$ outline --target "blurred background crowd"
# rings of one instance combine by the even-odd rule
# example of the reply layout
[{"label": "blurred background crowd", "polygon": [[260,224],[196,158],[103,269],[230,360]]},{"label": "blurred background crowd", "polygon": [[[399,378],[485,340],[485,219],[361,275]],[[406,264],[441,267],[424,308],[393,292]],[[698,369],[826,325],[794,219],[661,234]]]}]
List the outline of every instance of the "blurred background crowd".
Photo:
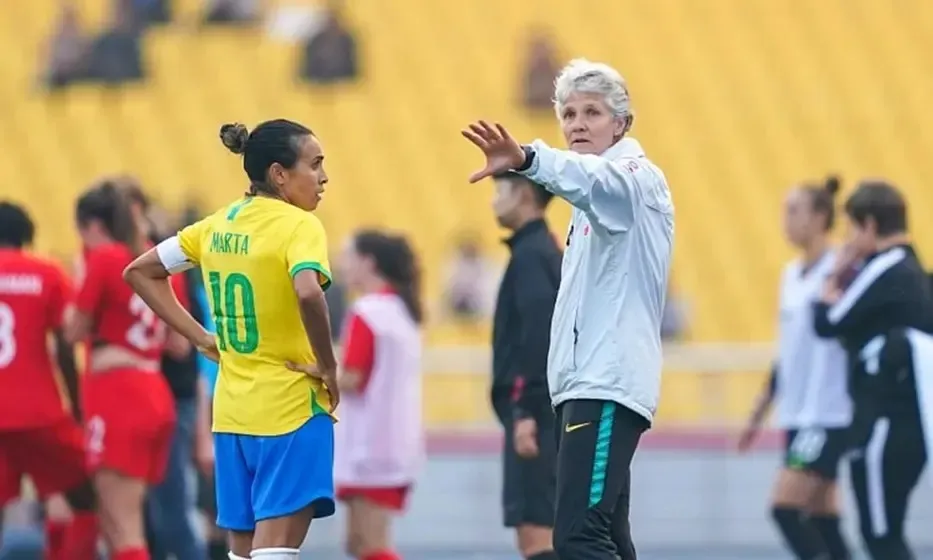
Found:
[{"label": "blurred background crowd", "polygon": [[[678,498],[694,505],[676,512],[661,507],[675,492],[658,486],[662,497],[635,494],[635,520],[675,519],[653,546],[778,548],[763,515],[771,458],[735,459],[729,449],[732,431],[743,421],[770,362],[780,268],[793,255],[781,236],[781,200],[790,185],[833,172],[852,179],[882,175],[905,190],[913,210],[912,232],[927,263],[933,259],[933,222],[923,218],[933,199],[928,183],[933,174],[933,119],[927,105],[933,94],[933,4],[920,0],[783,0],[621,0],[590,2],[471,0],[465,3],[418,0],[33,0],[5,2],[0,20],[0,100],[4,109],[0,154],[0,197],[24,203],[38,223],[37,250],[72,266],[78,246],[72,210],[77,193],[106,176],[138,184],[150,199],[149,217],[162,236],[231,200],[245,189],[239,164],[216,142],[219,123],[285,117],[307,123],[322,140],[331,181],[319,212],[335,252],[349,233],[365,225],[406,232],[420,254],[429,309],[426,331],[425,412],[439,466],[432,466],[426,488],[446,488],[472,515],[435,523],[474,527],[465,533],[437,528],[435,540],[413,530],[401,535],[415,546],[459,548],[504,539],[496,523],[482,525],[482,499],[497,507],[496,491],[456,469],[498,476],[494,462],[482,462],[498,446],[488,403],[489,326],[496,288],[506,254],[490,206],[492,187],[464,181],[478,161],[457,132],[472,118],[493,118],[506,124],[518,138],[561,142],[551,103],[555,73],[570,57],[581,56],[610,63],[626,77],[638,117],[633,133],[667,175],[678,211],[675,261],[664,326],[668,357],[656,434],[639,460],[686,472]],[[338,279],[328,294],[336,333],[349,297]],[[569,208],[557,202],[548,217],[557,239],[563,239]],[[431,518],[435,502],[422,497],[411,515]],[[918,523],[933,521],[933,508],[924,509]],[[639,499],[656,504],[639,511]]]}]

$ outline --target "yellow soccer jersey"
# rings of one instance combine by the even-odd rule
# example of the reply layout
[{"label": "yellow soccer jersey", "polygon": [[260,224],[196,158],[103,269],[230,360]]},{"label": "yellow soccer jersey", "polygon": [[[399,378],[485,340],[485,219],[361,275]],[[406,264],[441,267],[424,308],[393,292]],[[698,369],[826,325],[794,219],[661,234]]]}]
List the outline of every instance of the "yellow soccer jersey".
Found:
[{"label": "yellow soccer jersey", "polygon": [[214,396],[213,432],[254,435],[281,435],[295,430],[313,415],[326,414],[329,407],[328,394],[319,381],[286,369],[285,362],[315,363],[316,359],[306,336],[292,282],[293,275],[308,269],[317,271],[324,289],[331,283],[325,230],[316,216],[279,200],[257,196],[247,197],[184,229],[177,235],[181,249],[191,262],[200,265],[216,328],[216,337],[221,356],[219,374]]}]

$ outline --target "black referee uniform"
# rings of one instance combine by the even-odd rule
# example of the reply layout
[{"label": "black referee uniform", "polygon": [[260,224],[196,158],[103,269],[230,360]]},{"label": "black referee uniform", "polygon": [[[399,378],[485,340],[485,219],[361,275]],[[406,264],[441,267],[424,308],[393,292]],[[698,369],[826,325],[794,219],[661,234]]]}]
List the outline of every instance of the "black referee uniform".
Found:
[{"label": "black referee uniform", "polygon": [[849,354],[850,370],[850,391],[855,405],[850,435],[853,450],[851,466],[852,482],[860,516],[861,532],[870,556],[876,560],[901,560],[914,558],[904,538],[904,524],[910,496],[916,486],[927,459],[916,381],[911,339],[914,334],[933,333],[933,298],[929,281],[911,246],[906,244],[893,247],[871,256],[838,302],[831,306],[822,302],[815,305],[815,329],[820,336],[840,338]]},{"label": "black referee uniform", "polygon": [[[506,242],[512,253],[500,286],[494,315],[492,404],[505,433],[504,449],[503,506],[504,523],[508,528],[524,525],[553,527],[556,474],[556,437],[554,431],[554,419],[547,383],[547,359],[551,320],[560,280],[561,252],[543,219],[536,219],[522,226]],[[532,458],[522,458],[516,452],[513,435],[515,420],[529,417],[536,421],[539,454]]]}]

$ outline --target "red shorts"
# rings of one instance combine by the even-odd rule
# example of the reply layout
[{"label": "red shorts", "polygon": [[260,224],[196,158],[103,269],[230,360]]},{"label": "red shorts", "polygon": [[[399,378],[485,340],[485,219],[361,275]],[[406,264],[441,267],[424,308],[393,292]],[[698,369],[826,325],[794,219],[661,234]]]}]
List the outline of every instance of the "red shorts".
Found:
[{"label": "red shorts", "polygon": [[0,506],[20,496],[22,477],[29,475],[41,497],[68,491],[77,487],[87,480],[88,474],[85,464],[84,433],[78,423],[70,417],[65,417],[50,426],[12,431],[0,431]]},{"label": "red shorts", "polygon": [[86,419],[87,445],[87,463],[90,470],[111,469],[129,477],[140,479],[154,485],[163,480],[170,451],[175,421],[174,399],[166,382],[160,373],[156,373],[129,369],[121,369],[85,375],[84,388],[84,411]]},{"label": "red shorts", "polygon": [[367,487],[345,486],[338,486],[336,490],[336,496],[339,501],[346,501],[356,498],[360,498],[387,509],[394,511],[403,511],[410,490],[410,486],[392,487]]}]

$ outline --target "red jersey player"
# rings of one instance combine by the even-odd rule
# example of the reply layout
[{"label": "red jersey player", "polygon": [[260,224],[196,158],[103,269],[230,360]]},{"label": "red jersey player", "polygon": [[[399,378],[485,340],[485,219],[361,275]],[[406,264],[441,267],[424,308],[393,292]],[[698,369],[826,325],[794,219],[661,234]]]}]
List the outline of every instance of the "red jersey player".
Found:
[{"label": "red jersey player", "polygon": [[166,342],[166,327],[122,279],[122,271],[143,249],[126,197],[116,185],[106,183],[84,193],[78,201],[76,211],[79,232],[85,247],[84,275],[76,299],[75,310],[67,325],[69,338],[74,341],[87,340],[91,346],[85,383],[84,408],[86,420],[88,464],[94,473],[103,531],[110,547],[112,560],[148,560],[143,524],[143,504],[147,485],[161,482],[166,466],[175,420],[174,402],[168,386],[160,371],[160,358]]},{"label": "red jersey player", "polygon": [[[85,466],[84,435],[79,423],[78,381],[72,346],[66,342],[62,331],[64,310],[72,295],[70,283],[61,269],[53,263],[30,254],[23,250],[32,242],[34,227],[27,213],[18,206],[4,202],[0,204],[0,506],[19,496],[22,476],[29,475],[42,498],[64,492],[74,513],[74,523],[64,531],[63,541],[57,552],[61,558],[88,559],[96,557],[96,531],[92,495]],[[74,415],[69,414],[60,391],[48,342],[49,333],[54,334],[57,358]]]}]

